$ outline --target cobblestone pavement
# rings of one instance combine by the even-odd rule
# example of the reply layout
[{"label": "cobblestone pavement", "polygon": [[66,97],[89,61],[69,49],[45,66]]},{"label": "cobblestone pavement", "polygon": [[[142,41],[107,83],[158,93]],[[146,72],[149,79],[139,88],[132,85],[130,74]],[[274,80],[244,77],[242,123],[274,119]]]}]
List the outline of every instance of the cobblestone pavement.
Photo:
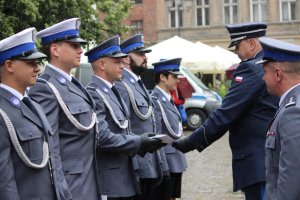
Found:
[{"label": "cobblestone pavement", "polygon": [[[231,153],[230,148],[228,142],[228,133],[221,138],[209,147],[200,153],[196,150],[193,151],[186,154],[187,159],[188,167],[187,171],[183,173],[182,196],[181,200],[244,200],[244,195],[240,192],[232,192]],[[191,134],[187,130],[185,134]]]}]

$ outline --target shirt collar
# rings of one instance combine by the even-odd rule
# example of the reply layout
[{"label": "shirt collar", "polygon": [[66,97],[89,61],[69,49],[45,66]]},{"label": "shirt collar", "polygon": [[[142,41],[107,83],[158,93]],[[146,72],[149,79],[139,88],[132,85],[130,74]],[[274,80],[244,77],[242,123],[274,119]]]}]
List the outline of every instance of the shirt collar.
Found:
[{"label": "shirt collar", "polygon": [[72,80],[72,76],[64,71],[53,65],[49,63],[48,64],[49,68],[50,67],[62,75],[68,80],[71,81]]},{"label": "shirt collar", "polygon": [[300,85],[300,83],[296,85],[295,85],[288,90],[280,97],[279,106],[283,103],[283,101],[290,91],[296,87]]},{"label": "shirt collar", "polygon": [[171,95],[162,89],[158,86],[154,86],[158,89],[159,89],[168,100],[169,102],[171,98]]},{"label": "shirt collar", "polygon": [[[1,82],[0,87],[8,91],[18,98],[20,100],[22,100],[24,97],[22,94],[13,88],[2,83]],[[26,94],[25,92],[25,96],[28,96]]]}]

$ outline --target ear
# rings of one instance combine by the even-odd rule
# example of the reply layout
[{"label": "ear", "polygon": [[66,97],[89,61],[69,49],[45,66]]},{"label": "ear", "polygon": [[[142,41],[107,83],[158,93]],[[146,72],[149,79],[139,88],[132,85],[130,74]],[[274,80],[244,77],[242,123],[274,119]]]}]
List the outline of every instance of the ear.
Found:
[{"label": "ear", "polygon": [[99,59],[95,62],[99,62],[97,64],[99,67],[100,71],[104,71],[105,69],[106,63],[104,59],[102,58],[100,59]]},{"label": "ear", "polygon": [[168,79],[167,78],[164,74],[160,74],[160,81],[164,82]]},{"label": "ear", "polygon": [[14,61],[10,60],[6,60],[4,64],[4,67],[6,70],[7,71],[10,73],[13,73],[14,71]]},{"label": "ear", "polygon": [[56,57],[60,56],[59,55],[59,51],[60,49],[58,43],[52,43],[50,47],[50,53]]},{"label": "ear", "polygon": [[250,38],[248,41],[249,41],[250,50],[252,51],[256,50],[256,44],[257,46],[255,39]]},{"label": "ear", "polygon": [[275,70],[275,79],[278,83],[279,82],[282,80],[283,76],[283,71],[279,68],[277,67]]},{"label": "ear", "polygon": [[123,58],[122,58],[121,62],[127,65],[131,64],[130,63],[130,59],[128,55],[127,57]]}]

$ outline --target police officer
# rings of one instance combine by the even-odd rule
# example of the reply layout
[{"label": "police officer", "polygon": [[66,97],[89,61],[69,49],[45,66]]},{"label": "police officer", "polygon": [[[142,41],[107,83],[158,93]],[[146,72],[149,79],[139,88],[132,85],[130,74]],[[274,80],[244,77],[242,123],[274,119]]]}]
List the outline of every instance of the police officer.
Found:
[{"label": "police officer", "polygon": [[94,73],[92,78],[92,82],[88,85],[87,89],[96,103],[96,111],[98,119],[103,123],[99,123],[100,139],[98,144],[99,148],[99,153],[97,157],[99,168],[98,172],[100,177],[101,194],[109,199],[114,200],[129,199],[133,200],[137,199],[140,192],[139,184],[135,170],[138,168],[134,155],[137,151],[143,155],[149,150],[152,151],[159,147],[160,141],[146,137],[142,137],[131,134],[129,123],[129,113],[125,104],[115,86],[114,81],[122,79],[122,70],[121,59],[128,56],[120,51],[120,39],[117,35],[107,40],[85,53],[88,57],[89,62],[91,63]]},{"label": "police officer", "polygon": [[[130,120],[132,127],[132,132],[135,134],[140,135],[144,133],[155,133],[155,122],[153,104],[152,100],[143,83],[140,78],[140,76],[147,68],[147,58],[146,54],[152,51],[148,49],[145,49],[144,44],[143,35],[137,34],[121,43],[121,49],[123,53],[128,54],[128,57],[122,59],[122,63],[124,67],[122,75],[122,81],[117,81],[116,84],[126,104],[130,111]],[[156,186],[163,175],[168,176],[168,168],[165,155],[162,149],[153,153],[148,153],[143,157],[137,155],[139,167],[138,172],[140,179],[142,198],[144,200],[156,200],[157,191],[156,190]]]},{"label": "police officer", "polygon": [[[179,69],[181,58],[174,58],[176,59],[164,60],[153,64],[154,68],[154,79],[156,86],[153,90],[152,96],[153,96],[155,108],[156,128],[158,134],[166,134],[172,138],[177,139],[181,137],[183,133],[181,116],[178,110],[173,101],[169,91],[175,91],[179,82],[178,76],[180,73]],[[170,181],[167,182],[165,187],[161,187],[159,199],[162,200],[167,200],[179,198],[181,197],[181,187],[182,173],[186,170],[187,166],[185,155],[181,152],[170,145],[172,144],[167,144],[164,148],[169,168],[170,176]]]},{"label": "police officer", "polygon": [[1,135],[0,144],[0,199],[11,200],[31,200],[37,198],[48,200],[56,199],[61,200],[71,199],[71,195],[64,177],[59,156],[59,148],[55,147],[53,141],[56,137],[53,133],[44,113],[41,107],[27,96],[26,91],[27,87],[34,85],[40,70],[37,61],[47,56],[37,51],[35,44],[36,28],[28,28],[12,36],[0,41],[0,69],[1,73],[0,96],[0,131]]},{"label": "police officer", "polygon": [[93,110],[95,105],[91,97],[82,85],[73,77],[70,74],[71,69],[79,66],[82,51],[81,44],[86,42],[79,36],[80,19],[76,18],[72,18],[61,22],[43,30],[37,33],[37,37],[41,38],[44,53],[48,56],[49,63],[35,85],[29,91],[30,96],[43,107],[54,133],[59,136],[59,140],[56,141],[56,145],[60,146],[62,165],[65,176],[73,197],[73,199],[84,200],[99,200],[100,196],[95,159],[96,138],[96,115]]},{"label": "police officer", "polygon": [[300,176],[299,172],[300,162],[299,152],[300,140],[300,120],[299,116],[300,106],[300,46],[277,40],[269,38],[261,38],[260,42],[262,46],[264,54],[263,60],[258,63],[263,63],[264,73],[263,77],[266,83],[267,87],[269,93],[280,97],[279,108],[267,133],[266,146],[266,185],[265,200],[285,200],[300,199]]},{"label": "police officer", "polygon": [[226,27],[230,33],[231,41],[229,47],[235,46],[235,52],[239,57],[242,60],[236,70],[228,93],[223,100],[221,107],[213,112],[202,125],[202,126],[189,136],[185,138],[177,140],[173,145],[178,149],[185,152],[196,149],[200,152],[222,136],[229,130],[229,141],[232,152],[233,186],[234,191],[241,190],[245,192],[246,199],[262,199],[265,183],[264,146],[265,140],[265,133],[269,123],[276,111],[279,99],[268,94],[265,83],[262,79],[263,73],[262,66],[255,63],[262,58],[263,53],[258,38],[265,35],[266,31],[267,25],[263,23],[242,23],[244,24],[228,25]]}]

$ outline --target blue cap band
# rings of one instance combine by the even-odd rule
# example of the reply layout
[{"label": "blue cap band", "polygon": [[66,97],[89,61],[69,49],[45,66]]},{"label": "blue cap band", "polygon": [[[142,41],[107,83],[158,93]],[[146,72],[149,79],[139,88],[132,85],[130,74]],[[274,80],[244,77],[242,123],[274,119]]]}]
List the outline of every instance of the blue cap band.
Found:
[{"label": "blue cap band", "polygon": [[69,30],[61,32],[51,35],[44,37],[41,38],[42,42],[42,45],[44,45],[52,42],[58,39],[62,39],[66,37],[75,36],[79,36],[79,30],[75,29],[71,29],[73,30]]},{"label": "blue cap band", "polygon": [[287,53],[281,52],[283,51],[279,52],[276,52],[272,51],[264,50],[264,56],[263,56],[265,60],[271,59],[278,62],[298,62],[300,61],[299,56],[299,54],[291,54],[291,52]]},{"label": "blue cap band", "polygon": [[142,42],[136,42],[138,43],[134,43],[128,46],[123,48],[122,51],[122,52],[127,54],[129,52],[137,48],[141,48],[144,47],[144,43]]},{"label": "blue cap band", "polygon": [[14,56],[21,54],[24,52],[36,49],[35,43],[24,43],[24,44],[16,46],[12,48],[7,50],[0,53],[0,63],[2,63],[7,60]]},{"label": "blue cap band", "polygon": [[110,47],[100,51],[95,50],[95,51],[90,53],[88,56],[88,61],[91,63],[98,59],[99,58],[104,55],[108,55],[116,52],[121,52],[120,46],[110,46]]},{"label": "blue cap band", "polygon": [[164,66],[160,66],[154,67],[154,72],[169,71],[179,71],[179,66],[177,65],[162,65]]}]

